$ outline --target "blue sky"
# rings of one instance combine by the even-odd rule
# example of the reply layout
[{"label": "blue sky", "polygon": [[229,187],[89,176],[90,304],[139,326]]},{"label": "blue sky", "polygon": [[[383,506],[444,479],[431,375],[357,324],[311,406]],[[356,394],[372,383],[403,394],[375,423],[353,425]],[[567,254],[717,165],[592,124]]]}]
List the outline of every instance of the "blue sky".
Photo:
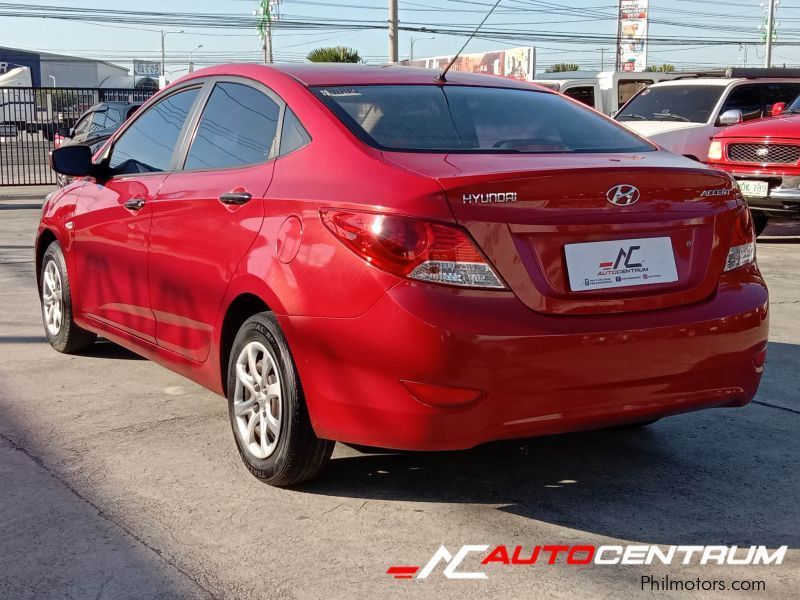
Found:
[{"label": "blue sky", "polygon": [[[128,66],[132,58],[159,59],[160,47],[159,26],[105,26],[48,19],[0,17],[2,45],[100,58]],[[718,37],[729,39],[757,39],[763,9],[754,0],[650,0],[651,19],[662,21],[650,25],[650,36],[675,36],[691,40]],[[547,7],[557,3],[534,0],[504,0],[485,27],[511,27],[537,33],[594,33],[614,36],[616,3],[612,0],[572,0],[562,11],[591,11],[585,14],[557,14]],[[167,36],[167,70],[186,72],[188,51],[201,43],[204,47],[194,53],[196,63],[259,59],[260,42],[254,30],[185,29],[185,33]],[[370,62],[384,62],[387,51],[386,31],[294,31],[276,31],[274,42],[276,60],[300,60],[310,49],[323,45],[346,45],[356,48]],[[127,10],[191,12],[250,15],[257,2],[249,0],[191,0],[122,2],[87,0],[49,0],[46,4]],[[400,0],[400,22],[421,24],[470,25],[479,23],[488,0]],[[613,43],[568,44],[561,41],[526,43],[474,39],[467,51],[490,50],[531,44],[538,47],[539,67],[562,61],[576,62],[587,68],[600,68],[601,47],[605,48],[606,61],[613,61]],[[313,2],[283,0],[281,9],[286,19],[360,19],[385,20],[387,0],[317,0]],[[700,45],[668,46],[653,44],[649,53],[649,64],[669,62],[692,68],[715,64],[743,64],[744,52],[736,45],[709,48]],[[781,24],[775,62],[800,63],[800,51],[797,46],[780,45],[781,40],[800,40],[800,0],[783,0],[777,14]],[[435,39],[418,39],[415,48],[416,57],[450,54],[459,48],[464,38],[437,34]],[[763,62],[763,49],[751,47],[747,51],[748,64],[755,67]],[[408,56],[411,33],[400,32],[400,58]],[[358,5],[363,8],[316,6],[327,3]],[[426,38],[426,34],[412,34],[416,38]]]}]

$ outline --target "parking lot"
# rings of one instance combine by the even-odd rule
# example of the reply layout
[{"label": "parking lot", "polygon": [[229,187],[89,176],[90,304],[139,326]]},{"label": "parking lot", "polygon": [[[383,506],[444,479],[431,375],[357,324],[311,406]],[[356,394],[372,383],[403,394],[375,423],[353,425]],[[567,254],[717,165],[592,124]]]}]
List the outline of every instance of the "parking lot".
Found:
[{"label": "parking lot", "polygon": [[[724,593],[658,593],[640,590],[640,578],[764,581],[766,592],[737,592],[736,598],[796,598],[800,583],[800,244],[800,225],[773,224],[758,244],[758,259],[771,291],[771,332],[766,371],[757,399],[745,408],[711,410],[665,419],[644,430],[612,430],[494,444],[459,453],[368,453],[338,444],[331,465],[319,479],[294,491],[261,485],[242,465],[233,442],[224,400],[187,380],[110,343],[99,343],[86,356],[62,356],[48,347],[42,329],[34,275],[33,240],[45,188],[0,188],[0,598],[373,598],[396,597],[524,598],[731,597]],[[452,551],[464,544],[553,545],[648,544],[790,546],[783,566],[734,566],[488,566],[486,581],[447,580],[438,572],[426,580],[395,580],[385,572],[390,565],[424,565],[442,543]]]}]

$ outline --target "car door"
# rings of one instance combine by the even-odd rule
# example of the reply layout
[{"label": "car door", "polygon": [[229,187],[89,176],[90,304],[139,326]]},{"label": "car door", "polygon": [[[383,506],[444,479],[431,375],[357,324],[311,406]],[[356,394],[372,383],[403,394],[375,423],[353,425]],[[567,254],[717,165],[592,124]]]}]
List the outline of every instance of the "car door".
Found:
[{"label": "car door", "polygon": [[107,179],[87,182],[81,189],[71,226],[73,238],[70,252],[77,274],[79,307],[83,315],[148,341],[155,341],[155,321],[149,302],[147,250],[152,213],[151,203],[173,166],[182,131],[199,93],[200,87],[179,90],[160,100],[135,119],[115,141],[104,157],[113,175]]},{"label": "car door", "polygon": [[255,239],[263,221],[263,202],[271,181],[283,103],[274,93],[250,80],[217,79],[206,93],[207,100],[191,134],[187,136],[183,170],[171,175],[165,182],[152,205],[153,214],[149,254],[149,273],[151,301],[157,324],[157,341],[159,345],[196,361],[203,361],[208,355],[214,326],[228,285],[238,265]]}]

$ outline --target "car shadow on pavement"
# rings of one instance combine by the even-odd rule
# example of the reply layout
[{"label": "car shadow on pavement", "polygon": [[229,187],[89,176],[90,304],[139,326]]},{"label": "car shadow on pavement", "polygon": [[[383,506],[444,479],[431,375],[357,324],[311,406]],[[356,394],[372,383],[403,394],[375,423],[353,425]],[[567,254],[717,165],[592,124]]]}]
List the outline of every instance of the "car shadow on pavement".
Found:
[{"label": "car shadow on pavement", "polygon": [[769,358],[762,392],[750,406],[737,409],[714,409],[668,418],[642,429],[614,429],[488,444],[468,451],[440,453],[383,452],[352,455],[334,459],[319,479],[301,488],[304,492],[347,497],[401,501],[488,504],[516,515],[608,537],[662,544],[728,544],[800,547],[800,505],[797,500],[800,483],[796,459],[800,454],[800,407],[797,396],[797,382],[785,382],[784,366],[793,363],[795,373],[800,372],[800,346],[770,343],[769,355],[777,366],[773,382],[769,376]]},{"label": "car shadow on pavement", "polygon": [[145,360],[143,357],[113,342],[103,339],[98,339],[97,342],[86,350],[80,353],[80,356],[88,358],[116,359],[117,360]]}]

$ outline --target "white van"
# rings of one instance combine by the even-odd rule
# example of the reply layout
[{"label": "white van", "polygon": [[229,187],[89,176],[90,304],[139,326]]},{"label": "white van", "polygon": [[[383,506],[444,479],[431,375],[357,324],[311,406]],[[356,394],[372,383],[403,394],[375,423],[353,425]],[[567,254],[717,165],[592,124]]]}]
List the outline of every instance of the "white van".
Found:
[{"label": "white van", "polygon": [[[615,119],[637,133],[673,152],[701,161],[706,161],[711,138],[726,126],[772,115],[772,106],[778,103],[790,104],[800,93],[800,71],[785,69],[730,69],[731,77],[705,77],[667,81],[655,84],[639,92],[615,115]],[[762,77],[765,72],[785,72],[786,77]],[[751,76],[735,77],[737,70]]]},{"label": "white van", "polygon": [[666,72],[655,72],[575,71],[566,72],[539,74],[533,82],[578,100],[610,116],[612,115],[633,96],[641,90],[654,83],[686,76],[686,73]]}]

